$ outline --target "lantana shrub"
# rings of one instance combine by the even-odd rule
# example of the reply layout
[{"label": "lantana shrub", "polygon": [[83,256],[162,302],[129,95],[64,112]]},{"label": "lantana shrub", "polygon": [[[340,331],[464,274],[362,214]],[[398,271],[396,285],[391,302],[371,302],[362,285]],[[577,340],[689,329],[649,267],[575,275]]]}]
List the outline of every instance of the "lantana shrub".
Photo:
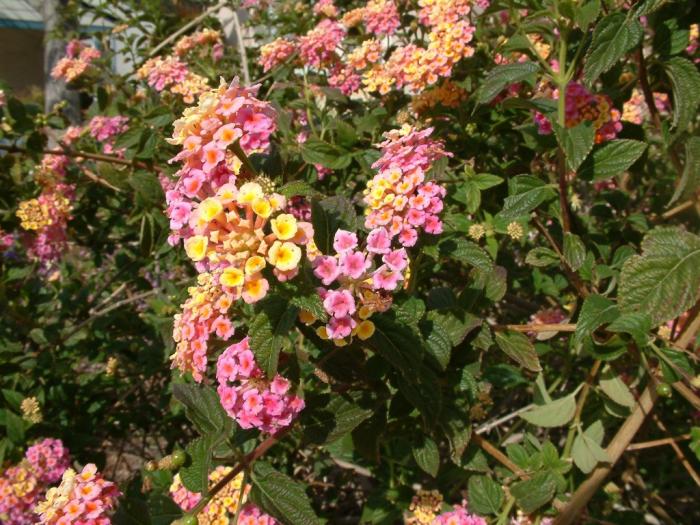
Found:
[{"label": "lantana shrub", "polygon": [[698,12],[693,2],[398,0],[247,1],[234,4],[131,1],[115,8],[99,3],[64,5],[65,21],[104,16],[116,25],[87,33],[51,34],[67,43],[50,76],[78,94],[80,108],[63,101],[44,113],[29,97],[7,88],[0,93],[0,272],[0,389],[0,524],[320,524],[505,525],[593,523],[696,523],[700,454],[698,354],[700,325],[700,180]]}]

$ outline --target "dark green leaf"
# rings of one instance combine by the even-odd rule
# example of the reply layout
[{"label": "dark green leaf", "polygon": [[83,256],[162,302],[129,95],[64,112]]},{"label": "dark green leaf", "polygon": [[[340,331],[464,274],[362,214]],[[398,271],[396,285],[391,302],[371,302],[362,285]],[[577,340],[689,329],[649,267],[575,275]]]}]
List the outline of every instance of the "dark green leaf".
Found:
[{"label": "dark green leaf", "polygon": [[188,461],[185,466],[181,467],[179,471],[183,485],[189,490],[193,492],[206,494],[208,491],[208,477],[211,464],[211,456],[210,451],[212,447],[212,442],[210,438],[206,437],[201,437],[196,439],[187,446],[186,450],[188,457]]},{"label": "dark green leaf", "polygon": [[566,262],[572,270],[576,271],[584,264],[586,256],[586,252],[584,244],[578,236],[569,232],[565,232],[564,239],[563,254]]},{"label": "dark green leaf", "polygon": [[612,68],[625,53],[637,45],[643,34],[643,28],[636,17],[629,17],[621,12],[614,12],[604,18],[596,25],[591,45],[584,64],[583,79],[589,86],[602,74]]},{"label": "dark green leaf", "polygon": [[469,477],[468,487],[469,509],[480,515],[490,514],[494,515],[498,514],[503,503],[503,490],[499,484],[487,476],[477,475]]},{"label": "dark green leaf", "polygon": [[554,130],[559,144],[565,154],[568,166],[572,171],[576,171],[593,148],[595,136],[595,130],[591,123],[585,121],[572,128],[562,128],[558,125],[554,125]]},{"label": "dark green leaf", "polygon": [[259,461],[254,464],[252,476],[253,497],[263,510],[275,517],[283,523],[291,525],[321,525],[321,522],[316,515],[302,485],[298,483],[288,476],[277,471],[268,463]]},{"label": "dark green leaf", "polygon": [[515,498],[518,505],[524,513],[529,514],[541,507],[552,499],[556,492],[556,480],[552,474],[548,472],[542,472],[537,474],[528,480],[513,483],[510,488],[511,495]]},{"label": "dark green leaf", "polygon": [[677,57],[673,57],[667,61],[664,65],[667,74],[671,81],[672,86],[674,106],[673,121],[673,125],[680,131],[684,131],[692,120],[696,117],[697,110],[700,103],[700,75],[695,64],[685,58]]},{"label": "dark green leaf", "polygon": [[428,437],[424,437],[422,443],[418,446],[414,446],[412,450],[415,461],[422,470],[434,477],[436,477],[440,466],[440,458],[438,448],[435,442]]},{"label": "dark green leaf", "polygon": [[534,372],[541,371],[541,366],[536,352],[532,343],[525,335],[515,332],[496,332],[496,342],[500,349],[511,358],[527,369]]},{"label": "dark green leaf", "polygon": [[640,141],[625,139],[620,139],[609,142],[596,150],[583,162],[577,174],[586,179],[601,180],[608,179],[622,173],[626,170],[639,159],[646,149],[647,145]]},{"label": "dark green leaf", "polygon": [[531,77],[540,69],[538,63],[527,61],[529,62],[501,65],[491,70],[479,89],[477,95],[477,103],[482,104],[487,103],[494,99],[504,88],[511,84],[522,81]]},{"label": "dark green leaf", "polygon": [[280,297],[271,297],[260,303],[261,309],[250,324],[248,332],[250,347],[255,355],[256,362],[269,378],[273,378],[277,371],[278,359],[283,342],[296,320],[299,308],[288,303]]}]

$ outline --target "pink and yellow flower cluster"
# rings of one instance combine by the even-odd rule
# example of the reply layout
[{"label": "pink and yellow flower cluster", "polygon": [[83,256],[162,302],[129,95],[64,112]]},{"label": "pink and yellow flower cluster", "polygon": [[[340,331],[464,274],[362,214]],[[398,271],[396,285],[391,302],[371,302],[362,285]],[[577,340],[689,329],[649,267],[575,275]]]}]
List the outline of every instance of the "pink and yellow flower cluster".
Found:
[{"label": "pink and yellow flower cluster", "polygon": [[212,58],[217,61],[221,58],[223,51],[223,44],[220,32],[209,28],[205,28],[190,35],[186,35],[179,39],[173,47],[173,53],[178,57],[185,57],[195,50],[201,50],[200,55],[206,54],[210,45],[212,48]]},{"label": "pink and yellow flower cluster", "polygon": [[122,154],[124,151],[115,151],[114,146],[115,137],[127,131],[128,129],[128,117],[122,116],[115,116],[111,117],[99,115],[92,118],[88,124],[89,133],[94,139],[102,144],[102,149],[105,154]]},{"label": "pink and yellow flower cluster", "polygon": [[93,47],[85,44],[79,40],[75,39],[67,43],[66,51],[66,55],[57,62],[51,72],[51,76],[56,79],[62,79],[69,83],[76,80],[90,71],[93,66],[93,62],[101,57],[100,51]]},{"label": "pink and yellow flower cluster", "polygon": [[166,89],[173,94],[181,96],[185,103],[193,103],[198,96],[210,88],[208,84],[207,79],[191,71],[187,64],[175,56],[158,57],[149,58],[137,71],[136,75],[159,93]]},{"label": "pink and yellow flower cluster", "polygon": [[60,486],[49,489],[46,495],[46,499],[36,506],[35,511],[40,517],[39,523],[47,525],[111,525],[110,514],[121,494],[115,484],[104,479],[94,464],[87,464],[79,474],[71,469],[64,471]]},{"label": "pink and yellow flower cluster", "polygon": [[38,522],[38,516],[33,512],[35,505],[43,499],[49,485],[58,481],[69,466],[70,460],[69,453],[60,440],[48,438],[38,442],[27,449],[24,459],[18,464],[5,469],[0,476],[0,522],[9,525],[30,525]]},{"label": "pink and yellow flower cluster", "polygon": [[263,68],[263,71],[266,72],[272,69],[278,65],[284,62],[292,56],[296,50],[296,47],[294,43],[284,38],[277,38],[271,42],[262,46],[260,49],[260,56],[259,61]]},{"label": "pink and yellow flower cluster", "polygon": [[[633,123],[639,125],[643,124],[649,117],[650,113],[643,94],[641,91],[635,88],[632,92],[630,99],[623,104],[623,108],[621,120]],[[659,92],[653,92],[654,104],[658,112],[662,114],[667,114],[671,106],[668,94]]]},{"label": "pink and yellow flower cluster", "polygon": [[249,346],[248,336],[241,341],[228,347],[218,358],[216,375],[219,386],[217,390],[222,405],[228,414],[244,429],[255,428],[267,433],[273,433],[289,425],[304,407],[304,400],[290,393],[290,382],[278,374],[270,381],[256,363],[254,355]]},{"label": "pink and yellow flower cluster", "polygon": [[[619,110],[613,107],[611,99],[607,95],[595,94],[590,93],[582,84],[574,82],[566,86],[565,104],[566,128],[572,128],[585,121],[591,122],[595,130],[595,142],[600,143],[614,139],[622,129],[621,116]],[[546,116],[536,112],[535,119],[540,134],[550,134],[552,130],[552,124]],[[558,98],[556,91],[554,99]]]}]

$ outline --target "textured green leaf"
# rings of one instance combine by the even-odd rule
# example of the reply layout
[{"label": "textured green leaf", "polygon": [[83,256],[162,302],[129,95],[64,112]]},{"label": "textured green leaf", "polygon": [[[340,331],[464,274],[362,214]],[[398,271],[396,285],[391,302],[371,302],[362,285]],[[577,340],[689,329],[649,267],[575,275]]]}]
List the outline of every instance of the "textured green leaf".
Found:
[{"label": "textured green leaf", "polygon": [[510,490],[511,495],[515,498],[518,505],[526,514],[530,514],[551,500],[554,496],[556,492],[556,480],[551,472],[540,472],[528,480],[516,482],[511,485]]},{"label": "textured green leaf", "polygon": [[482,104],[487,103],[494,99],[504,88],[511,84],[524,80],[533,75],[540,69],[536,62],[523,62],[498,66],[489,72],[478,91],[477,96],[477,103]]},{"label": "textured green leaf", "polygon": [[335,395],[328,401],[323,395],[323,405],[317,406],[309,401],[309,409],[303,412],[302,427],[304,431],[304,441],[320,445],[334,442],[352,431],[373,413],[371,409],[361,407],[355,402],[360,395],[354,394]]},{"label": "textured green leaf", "polygon": [[565,232],[564,239],[563,254],[566,262],[572,270],[576,271],[584,264],[586,256],[586,252],[584,244],[578,236],[569,232]]},{"label": "textured green leaf", "polygon": [[520,417],[532,424],[544,427],[556,427],[568,424],[574,416],[576,405],[575,395],[571,394],[562,398],[554,400],[552,402],[537,406],[532,409],[520,414]]},{"label": "textured green leaf", "polygon": [[574,19],[578,26],[584,31],[596,20],[599,15],[601,7],[600,0],[591,0],[581,5],[575,5],[574,10]]},{"label": "textured green leaf", "polygon": [[470,177],[469,180],[474,183],[475,183],[479,190],[486,190],[496,186],[502,183],[504,179],[496,175],[487,173],[479,173]]},{"label": "textured green leaf", "polygon": [[631,408],[635,406],[636,402],[634,396],[628,387],[615,372],[612,368],[606,366],[602,373],[599,381],[599,385],[602,391],[613,401],[619,405]]},{"label": "textured green leaf", "polygon": [[440,425],[449,442],[451,459],[456,465],[460,465],[462,456],[471,439],[472,427],[468,413],[463,410],[456,407],[451,407],[444,410],[440,420]]},{"label": "textured green leaf", "polygon": [[619,310],[617,305],[610,300],[600,295],[592,294],[585,299],[579,315],[573,340],[574,345],[581,344],[587,337],[591,336],[596,329],[615,320],[619,315]]},{"label": "textured green leaf", "polygon": [[578,171],[578,175],[585,179],[604,180],[618,175],[626,170],[639,159],[646,149],[647,145],[640,141],[625,139],[619,139],[610,142],[596,149],[583,163]]},{"label": "textured green leaf", "polygon": [[446,369],[451,357],[452,344],[450,336],[446,329],[438,322],[432,319],[427,319],[419,323],[420,331],[425,339],[426,349],[430,355],[434,358],[442,370]]},{"label": "textured green leaf", "polygon": [[433,477],[436,477],[440,466],[440,457],[437,445],[433,440],[425,436],[422,442],[419,446],[414,446],[412,450],[413,456],[416,462],[421,469]]},{"label": "textured green leaf", "polygon": [[497,219],[503,221],[511,221],[527,214],[548,199],[553,197],[554,193],[552,189],[542,181],[535,177],[525,175],[521,175],[513,178],[509,182],[509,191],[510,195],[505,199],[503,208],[496,216]]},{"label": "textured green leaf", "polygon": [[183,485],[189,490],[193,492],[206,494],[208,491],[208,477],[211,464],[211,456],[212,440],[208,437],[200,437],[191,442],[186,448],[188,460],[184,467],[180,468],[179,472]]},{"label": "textured green leaf", "polygon": [[673,124],[679,131],[684,131],[692,120],[696,118],[698,106],[700,103],[700,75],[695,64],[685,58],[679,57],[673,57],[663,64],[667,74],[671,81],[674,101]]},{"label": "textured green leaf", "polygon": [[604,18],[597,24],[593,35],[593,39],[585,61],[583,72],[583,79],[589,86],[602,74],[612,68],[625,53],[637,45],[643,34],[643,28],[636,18],[627,16],[620,12],[614,12]]},{"label": "textured green leaf", "polygon": [[426,309],[425,303],[420,299],[416,297],[411,297],[399,305],[395,305],[394,309],[395,309],[397,321],[411,325],[416,325],[423,317],[425,315]]},{"label": "textured green leaf", "polygon": [[337,230],[342,228],[351,231],[356,231],[358,226],[358,222],[356,213],[352,204],[347,198],[340,196],[336,196],[319,200],[321,199],[312,199],[311,203],[312,219],[312,223],[314,230],[314,239],[317,246],[320,251],[325,254],[332,253],[332,246],[334,237]]},{"label": "textured green leaf", "polygon": [[528,370],[536,372],[541,371],[541,366],[536,352],[532,343],[525,335],[515,332],[496,332],[496,342],[500,349],[510,357]]},{"label": "textured green leaf", "polygon": [[453,258],[460,261],[485,271],[489,271],[493,267],[493,262],[491,258],[485,250],[473,242],[460,238],[455,239],[448,239],[440,243],[440,252]]},{"label": "textured green leaf", "polygon": [[331,144],[326,142],[313,139],[309,139],[301,146],[302,156],[304,161],[310,164],[320,164],[325,167],[332,169],[342,169],[346,167],[351,163],[352,157],[346,151],[342,150]]},{"label": "textured green leaf", "polygon": [[220,403],[218,395],[213,388],[203,385],[179,383],[173,385],[173,396],[185,406],[185,413],[188,418],[202,435],[219,435],[228,436],[233,428],[233,424]]},{"label": "textured green leaf", "polygon": [[652,230],[646,235],[642,243],[642,254],[631,257],[625,261],[620,277],[619,296],[621,309],[627,312],[641,312],[650,315],[653,327],[675,318],[688,309],[697,301],[700,294],[700,238],[678,227],[660,227]]},{"label": "textured green leaf", "polygon": [[526,263],[536,267],[544,267],[560,263],[560,259],[559,255],[549,248],[543,247],[536,247],[528,252],[525,261]]},{"label": "textured green leaf", "polygon": [[583,432],[579,431],[573,443],[572,452],[572,457],[575,464],[582,472],[587,474],[591,472],[599,462],[605,462],[610,460],[608,455],[601,445],[604,435],[604,429],[601,421],[599,420],[590,426]]},{"label": "textured green leaf", "polygon": [[584,160],[589,154],[593,148],[595,136],[595,130],[591,123],[585,121],[572,128],[562,128],[555,124],[554,129],[559,144],[566,156],[567,164],[572,171],[576,171]]},{"label": "textured green leaf", "polygon": [[469,313],[461,312],[459,314],[447,313],[443,313],[435,311],[430,311],[427,315],[427,319],[441,326],[449,338],[452,346],[456,346],[462,343],[462,342],[471,331],[480,326],[482,320]]},{"label": "textured green leaf", "polygon": [[690,431],[691,437],[690,448],[700,462],[700,427],[691,427],[691,433]]},{"label": "textured green leaf", "polygon": [[260,309],[249,326],[250,347],[255,355],[256,362],[269,378],[273,378],[277,371],[278,359],[282,344],[295,321],[298,313],[298,308],[279,297],[271,297],[260,303]]},{"label": "textured green leaf", "polygon": [[321,521],[317,517],[305,492],[304,487],[288,476],[277,471],[268,463],[259,461],[254,464],[252,475],[253,492],[252,496],[263,510],[275,517],[283,523],[291,525],[320,525]]},{"label": "textured green leaf", "polygon": [[503,503],[503,490],[499,484],[487,476],[477,475],[469,477],[468,487],[469,509],[480,515],[490,514],[494,515],[498,514]]},{"label": "textured green leaf", "polygon": [[683,172],[681,178],[671,199],[668,205],[672,204],[682,197],[688,199],[700,188],[700,137],[690,137],[685,144],[685,162]]},{"label": "textured green leaf", "polygon": [[282,195],[288,198],[299,195],[304,196],[309,196],[314,195],[315,191],[311,185],[305,181],[298,180],[296,181],[292,181],[286,184],[279,188],[278,192]]}]

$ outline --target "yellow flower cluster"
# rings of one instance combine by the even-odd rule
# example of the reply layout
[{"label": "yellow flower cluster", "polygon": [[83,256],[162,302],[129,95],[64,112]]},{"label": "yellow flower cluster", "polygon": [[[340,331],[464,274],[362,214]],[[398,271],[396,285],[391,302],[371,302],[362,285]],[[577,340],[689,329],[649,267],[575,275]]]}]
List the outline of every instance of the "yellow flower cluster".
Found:
[{"label": "yellow flower cluster", "polygon": [[468,92],[450,80],[446,80],[440,85],[432,89],[423,92],[413,97],[411,103],[411,107],[414,112],[420,114],[433,108],[439,104],[447,108],[455,108],[459,106],[462,101],[466,100]]},{"label": "yellow flower cluster", "polygon": [[41,422],[43,418],[40,405],[38,401],[35,397],[29,397],[22,400],[20,407],[22,414],[24,419],[32,423],[37,424]]},{"label": "yellow flower cluster", "polygon": [[49,206],[45,203],[40,203],[38,199],[32,199],[20,202],[16,215],[21,221],[22,228],[29,230],[39,230],[49,226],[52,222],[49,212]]},{"label": "yellow flower cluster", "polygon": [[432,523],[441,509],[443,498],[441,494],[435,490],[430,491],[420,490],[414,496],[408,510],[414,515],[406,521],[407,524],[418,525],[427,525]]}]

